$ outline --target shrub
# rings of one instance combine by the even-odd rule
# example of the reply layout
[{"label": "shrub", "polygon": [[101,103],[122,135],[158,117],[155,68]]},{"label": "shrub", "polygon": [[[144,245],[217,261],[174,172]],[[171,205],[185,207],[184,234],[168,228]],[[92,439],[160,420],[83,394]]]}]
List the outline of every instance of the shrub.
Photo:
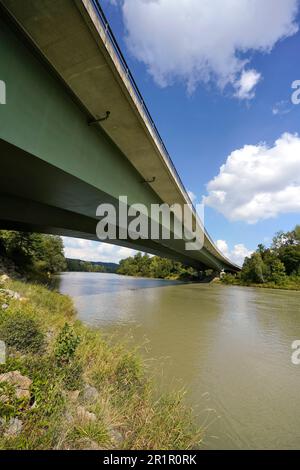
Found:
[{"label": "shrub", "polygon": [[19,352],[30,352],[34,353],[42,350],[44,345],[44,335],[40,329],[36,321],[23,313],[17,311],[4,318],[0,327],[0,337],[8,346],[16,348]]},{"label": "shrub", "polygon": [[24,406],[24,401],[16,397],[15,387],[7,382],[0,382],[0,414],[1,418],[8,419],[12,417],[18,416],[21,412]]},{"label": "shrub", "polygon": [[79,344],[80,340],[74,331],[74,329],[66,322],[59,334],[54,348],[55,356],[59,364],[63,365],[70,362],[70,360],[74,357],[77,347]]}]

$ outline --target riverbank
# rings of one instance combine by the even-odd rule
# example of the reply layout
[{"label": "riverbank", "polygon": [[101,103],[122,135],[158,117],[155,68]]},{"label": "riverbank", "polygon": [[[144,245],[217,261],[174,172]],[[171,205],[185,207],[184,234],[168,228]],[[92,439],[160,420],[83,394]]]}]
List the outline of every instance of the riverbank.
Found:
[{"label": "riverbank", "polygon": [[75,318],[76,311],[70,298],[49,290],[41,285],[6,279],[0,287],[0,337],[7,345],[6,363],[0,365],[0,449],[185,449],[199,447],[202,439],[202,432],[194,426],[191,411],[184,407],[181,393],[166,394],[158,398],[155,394],[155,383],[147,377],[145,367],[136,351],[129,351],[121,345],[112,345],[103,338],[99,330],[88,328]]},{"label": "riverbank", "polygon": [[233,275],[227,274],[217,282],[227,285],[247,287],[263,288],[270,289],[290,290],[295,291],[300,291],[300,280],[299,276],[295,276],[295,279],[291,276],[283,282],[278,283],[272,282],[258,283],[244,282],[239,278]]}]

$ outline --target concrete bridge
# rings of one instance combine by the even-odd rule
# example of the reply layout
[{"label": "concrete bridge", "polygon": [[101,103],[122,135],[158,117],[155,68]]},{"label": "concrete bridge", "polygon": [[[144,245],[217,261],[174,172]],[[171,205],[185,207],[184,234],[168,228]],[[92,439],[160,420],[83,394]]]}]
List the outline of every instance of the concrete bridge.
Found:
[{"label": "concrete bridge", "polygon": [[[44,232],[96,240],[96,207],[105,201],[116,205],[119,195],[127,195],[129,204],[139,202],[150,208],[152,203],[185,204],[191,202],[146,107],[97,0],[0,0],[0,79],[6,86],[6,104],[0,104],[0,228]],[[205,244],[201,250],[186,251],[184,240],[116,240],[117,244],[181,261],[200,270],[207,269],[235,271],[239,269],[220,253],[203,227]],[[194,212],[194,224],[198,223]]]}]

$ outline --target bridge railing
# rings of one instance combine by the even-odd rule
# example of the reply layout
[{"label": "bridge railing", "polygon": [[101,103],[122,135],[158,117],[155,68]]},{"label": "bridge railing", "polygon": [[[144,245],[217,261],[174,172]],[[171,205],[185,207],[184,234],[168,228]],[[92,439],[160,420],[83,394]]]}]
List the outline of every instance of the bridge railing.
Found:
[{"label": "bridge railing", "polygon": [[[124,56],[119,46],[103,10],[100,4],[100,0],[91,0],[96,12],[105,32],[106,36],[114,50],[114,51],[118,58],[119,62],[131,85],[136,97],[146,116],[158,141],[169,164],[177,181],[178,186],[180,187],[188,202],[192,206],[195,216],[197,213],[195,207],[180,177],[172,160],[160,134],[153,120],[149,110],[144,100],[136,82],[131,72]],[[224,260],[226,259],[216,246],[208,233],[205,227],[203,227],[206,236],[214,248]],[[211,251],[208,246],[207,249]]]},{"label": "bridge railing", "polygon": [[160,134],[153,120],[149,110],[143,98],[135,80],[131,72],[124,56],[119,46],[112,30],[101,6],[99,0],[92,0],[92,2],[99,18],[106,33],[107,38],[112,46],[127,77],[143,110],[146,115],[149,122],[158,141],[161,146],[167,160],[172,169],[177,180],[178,184],[185,195],[188,201],[192,206],[195,212],[195,208],[190,198],[180,177],[172,160]]}]

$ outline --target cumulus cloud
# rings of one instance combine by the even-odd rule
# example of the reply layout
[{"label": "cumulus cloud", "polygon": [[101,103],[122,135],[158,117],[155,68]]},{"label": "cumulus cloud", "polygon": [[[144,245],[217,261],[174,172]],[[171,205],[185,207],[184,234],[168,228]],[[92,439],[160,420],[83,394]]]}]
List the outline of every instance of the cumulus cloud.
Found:
[{"label": "cumulus cloud", "polygon": [[221,88],[232,84],[235,96],[241,99],[253,98],[255,86],[261,78],[259,72],[248,68],[250,54],[254,52],[269,53],[278,41],[296,33],[298,29],[295,19],[297,14],[298,0],[153,0],[119,0],[122,10],[126,33],[127,46],[135,58],[146,64],[148,70],[156,82],[163,87],[178,81],[185,83],[189,92],[193,92],[199,83],[214,81]]},{"label": "cumulus cloud", "polygon": [[63,237],[65,256],[69,258],[78,259],[89,261],[115,262],[118,263],[122,259],[132,256],[137,252],[128,248],[100,242],[87,240],[68,237]]},{"label": "cumulus cloud", "polygon": [[204,204],[214,208],[224,215],[228,219],[234,221],[240,220],[250,223],[255,223],[260,220],[271,218],[283,213],[300,212],[300,137],[296,134],[285,133],[270,147],[265,144],[253,145],[246,145],[242,148],[234,151],[229,155],[225,163],[221,167],[218,175],[207,184],[208,195],[203,198]]},{"label": "cumulus cloud", "polygon": [[244,261],[245,257],[249,257],[252,253],[252,251],[248,250],[245,246],[244,244],[236,244],[232,250],[230,250],[226,241],[224,240],[218,240],[217,239],[216,244],[219,250],[230,260],[238,265],[242,266]]}]

